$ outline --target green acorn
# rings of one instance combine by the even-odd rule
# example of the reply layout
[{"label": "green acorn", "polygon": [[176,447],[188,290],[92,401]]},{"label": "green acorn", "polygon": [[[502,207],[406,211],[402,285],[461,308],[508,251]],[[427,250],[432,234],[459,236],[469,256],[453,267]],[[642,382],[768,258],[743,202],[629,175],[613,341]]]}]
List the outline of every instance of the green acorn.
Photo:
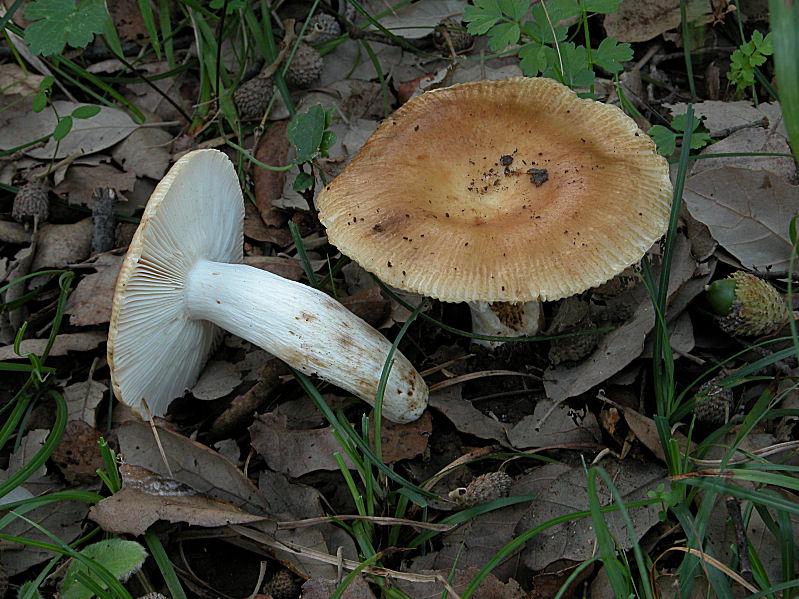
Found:
[{"label": "green acorn", "polygon": [[726,279],[714,281],[706,289],[708,302],[713,312],[720,316],[718,320],[721,329],[728,333],[741,336],[758,336],[771,334],[789,322],[792,314],[782,297],[769,283],[745,271],[737,271]]}]

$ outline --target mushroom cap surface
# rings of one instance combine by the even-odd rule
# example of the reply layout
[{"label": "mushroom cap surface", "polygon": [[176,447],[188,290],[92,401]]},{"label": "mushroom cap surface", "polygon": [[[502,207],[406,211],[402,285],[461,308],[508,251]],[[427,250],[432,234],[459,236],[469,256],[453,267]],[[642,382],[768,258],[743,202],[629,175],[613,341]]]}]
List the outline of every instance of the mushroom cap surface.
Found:
[{"label": "mushroom cap surface", "polygon": [[197,260],[231,263],[242,262],[244,203],[238,179],[232,163],[224,153],[216,150],[196,150],[181,157],[159,183],[149,199],[118,276],[112,308],[107,348],[113,391],[117,398],[145,418],[144,399],[153,416],[164,414],[171,399],[181,396],[195,381],[221,333],[221,329],[208,321],[189,319],[184,298],[184,288],[188,271]]},{"label": "mushroom cap surface", "polygon": [[316,201],[331,244],[390,285],[446,301],[524,301],[561,299],[605,282],[639,259],[667,229],[672,192],[667,161],[656,153],[653,141],[620,108],[578,97],[571,89],[551,79],[518,77],[504,80],[467,83],[428,92],[409,101],[383,122],[344,171],[321,191]]}]

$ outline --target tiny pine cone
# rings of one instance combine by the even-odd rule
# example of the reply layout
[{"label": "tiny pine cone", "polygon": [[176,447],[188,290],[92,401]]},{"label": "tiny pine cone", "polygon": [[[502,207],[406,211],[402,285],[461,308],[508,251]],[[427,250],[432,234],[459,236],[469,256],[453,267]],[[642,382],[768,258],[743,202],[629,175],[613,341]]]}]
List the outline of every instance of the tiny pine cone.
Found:
[{"label": "tiny pine cone", "polygon": [[711,424],[722,424],[726,421],[733,404],[733,393],[730,388],[726,388],[719,384],[719,377],[716,377],[701,386],[697,394],[697,402],[692,411],[699,421]]},{"label": "tiny pine cone", "polygon": [[268,592],[276,599],[296,599],[299,594],[300,588],[296,583],[292,574],[287,569],[280,569],[273,577],[268,586]]},{"label": "tiny pine cone", "polygon": [[308,87],[319,78],[322,72],[323,64],[323,60],[319,52],[309,45],[301,41],[285,74],[285,78],[287,83],[295,87]]},{"label": "tiny pine cone", "polygon": [[719,318],[719,326],[727,333],[743,336],[758,336],[771,334],[789,322],[792,314],[782,297],[772,285],[756,276],[744,271],[736,271],[732,276],[736,283],[735,288],[735,297],[730,314]]},{"label": "tiny pine cone", "polygon": [[245,120],[256,119],[260,119],[264,114],[273,94],[273,77],[263,77],[259,75],[241,85],[234,93],[233,99],[239,112],[239,116]]},{"label": "tiny pine cone", "polygon": [[457,503],[465,507],[469,507],[487,502],[508,496],[513,480],[510,476],[503,472],[498,471],[484,474],[479,476],[469,483],[468,487],[456,489],[449,493],[449,497]]},{"label": "tiny pine cone", "polygon": [[38,216],[39,223],[46,221],[49,215],[48,190],[47,186],[42,182],[38,180],[32,180],[19,188],[14,200],[12,210],[12,218],[21,223],[33,223],[34,217]]},{"label": "tiny pine cone", "polygon": [[433,41],[437,51],[449,53],[449,45],[447,42],[447,36],[452,44],[453,49],[458,52],[468,49],[474,42],[474,36],[471,35],[458,19],[448,17],[439,22],[434,31],[433,36]]},{"label": "tiny pine cone", "polygon": [[308,24],[308,32],[318,32],[315,39],[315,43],[323,43],[341,36],[341,29],[335,17],[326,13],[316,13],[310,20]]}]

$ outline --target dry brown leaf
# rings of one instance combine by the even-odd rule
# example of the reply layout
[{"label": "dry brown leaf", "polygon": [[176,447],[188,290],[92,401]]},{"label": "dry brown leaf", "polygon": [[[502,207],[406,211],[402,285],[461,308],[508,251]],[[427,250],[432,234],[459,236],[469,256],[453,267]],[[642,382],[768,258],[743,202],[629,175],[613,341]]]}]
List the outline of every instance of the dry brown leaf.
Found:
[{"label": "dry brown leaf", "polygon": [[110,319],[116,281],[124,256],[106,253],[99,256],[94,263],[97,272],[83,277],[69,297],[64,311],[70,315],[70,324],[78,326],[88,326],[108,323]]},{"label": "dry brown leaf", "polygon": [[[597,348],[585,361],[573,366],[561,365],[547,369],[544,376],[544,383],[547,394],[551,399],[558,400],[576,396],[603,382],[626,366],[639,356],[643,350],[647,334],[653,329],[655,320],[652,302],[644,286],[639,284],[630,294],[632,305],[637,306],[631,319],[603,336]],[[696,265],[690,251],[690,244],[684,236],[678,235],[676,240],[669,284],[669,299],[675,301],[674,294],[680,289],[679,297],[683,295],[682,287],[694,276]],[[659,268],[654,268],[655,277],[659,276]],[[669,314],[675,317],[678,313]]]},{"label": "dry brown leaf", "polygon": [[96,426],[96,411],[98,406],[105,396],[108,388],[105,384],[92,380],[75,383],[63,389],[63,395],[67,404],[68,416],[68,420],[77,420],[82,421],[92,426]]},{"label": "dry brown leaf", "polygon": [[[269,228],[282,228],[286,223],[287,219],[286,214],[273,207],[274,201],[279,198],[286,181],[286,171],[272,171],[254,164],[253,168],[254,188],[256,205],[263,221]],[[287,156],[290,145],[286,133],[288,121],[280,121],[272,124],[263,136],[256,151],[256,159],[265,164],[273,166],[284,166],[287,161]]]},{"label": "dry brown leaf", "polygon": [[[661,462],[665,463],[665,456],[660,440],[654,420],[626,407],[622,412],[625,419],[630,429],[635,435],[638,440],[658,458]],[[688,441],[686,437],[677,430],[672,433],[673,438],[677,440],[681,451],[684,454]],[[695,445],[691,444],[692,452]]]},{"label": "dry brown leaf", "polygon": [[[313,578],[305,582],[302,586],[302,599],[329,599],[338,586],[334,580],[329,580],[318,578]],[[375,596],[366,582],[361,576],[357,576],[341,595],[341,599],[375,599]]]},{"label": "dry brown leaf", "polygon": [[[608,36],[617,38],[621,42],[637,42],[649,40],[667,31],[677,28],[681,22],[680,0],[648,0],[644,2],[637,0],[623,0],[617,11],[606,15],[603,23]],[[712,11],[709,0],[687,0],[687,13],[689,22],[693,24],[700,24],[709,22],[712,17]]]},{"label": "dry brown leaf", "polygon": [[[157,428],[158,435],[170,465],[174,479],[201,492],[234,504],[253,514],[266,514],[270,509],[268,499],[246,478],[236,465],[208,447],[169,430]],[[140,421],[131,421],[124,424],[117,429],[120,450],[128,464],[141,466],[162,476],[169,476],[168,472],[164,465],[149,425]]]},{"label": "dry brown leaf", "polygon": [[[529,540],[522,555],[525,565],[536,572],[559,560],[582,561],[595,554],[596,535],[591,518],[582,518],[551,527]],[[535,490],[536,497],[529,505],[528,511],[519,522],[516,530],[518,534],[559,516],[589,509],[585,470],[581,466],[574,468],[566,467],[551,483]],[[609,459],[601,462],[602,468],[607,472],[625,503],[646,499],[648,490],[654,491],[660,483],[668,483],[665,469],[630,459],[624,460]],[[634,528],[634,535],[638,540],[658,522],[659,505],[628,509]],[[625,550],[631,548],[633,542],[621,516],[618,512],[604,513],[604,519],[620,548]],[[610,492],[602,479],[597,476],[597,490],[601,506],[612,504]]]},{"label": "dry brown leaf", "polygon": [[[41,159],[60,159],[77,152],[89,154],[105,149],[119,142],[138,127],[128,114],[121,110],[101,105],[99,114],[87,119],[73,119],[72,130],[58,143],[52,138],[42,147],[31,147],[25,151],[26,155]],[[0,129],[0,149],[7,150],[50,135],[56,127],[57,119],[53,111],[48,108],[41,112],[32,111],[20,118],[12,119]],[[60,116],[70,115],[72,111],[87,104],[60,100],[51,103]]]},{"label": "dry brown leaf", "polygon": [[[50,357],[64,356],[73,351],[90,351],[95,349],[106,340],[106,332],[94,331],[85,331],[87,332],[59,334],[56,338],[49,354]],[[29,352],[40,356],[47,345],[48,339],[27,339],[20,342],[20,353],[25,357]],[[21,360],[26,358],[18,356],[14,351],[13,345],[0,347],[0,360]]]},{"label": "dry brown leaf", "polygon": [[212,400],[221,398],[231,393],[242,382],[242,377],[233,364],[229,362],[221,360],[212,360],[206,364],[198,380],[190,390],[193,396],[200,400]]},{"label": "dry brown leaf", "polygon": [[32,267],[33,271],[45,268],[60,268],[84,260],[90,255],[93,230],[93,225],[91,217],[72,224],[48,224],[42,227],[38,235],[38,246]]},{"label": "dry brown leaf", "polygon": [[122,171],[108,164],[100,164],[96,166],[88,166],[76,165],[69,168],[63,181],[55,187],[55,192],[61,196],[65,196],[70,204],[80,204],[91,208],[94,204],[94,193],[97,188],[111,188],[121,192],[133,190],[136,183],[136,175],[132,172]]},{"label": "dry brown leaf", "polygon": [[184,522],[195,526],[212,527],[248,523],[263,520],[263,516],[248,513],[231,503],[203,494],[171,495],[155,495],[129,488],[123,488],[112,496],[104,499],[90,509],[89,518],[106,531],[122,534],[143,535],[149,526],[160,520],[172,522]]},{"label": "dry brown leaf", "polygon": [[71,485],[82,484],[98,484],[97,469],[103,467],[103,462],[98,445],[101,435],[99,431],[89,424],[81,420],[70,420],[67,424],[60,442],[49,459],[59,468],[67,483]]},{"label": "dry brown leaf", "polygon": [[[481,582],[475,591],[474,596],[483,599],[525,599],[527,596],[518,583],[512,577],[506,584],[500,580],[493,574],[489,573]],[[476,576],[481,569],[473,566],[467,568],[454,570],[454,574],[451,570],[426,570],[414,571],[414,574],[426,575],[439,574],[444,580],[448,580],[452,577],[450,584],[459,594],[464,592],[466,588]],[[397,580],[396,585],[409,596],[415,599],[429,599],[440,598],[444,589],[443,584],[431,582],[415,582],[404,580]]]},{"label": "dry brown leaf", "polygon": [[121,164],[126,172],[134,173],[138,178],[144,176],[156,179],[161,179],[169,166],[171,156],[169,149],[173,137],[166,131],[156,127],[143,127],[136,130],[121,143],[113,149],[112,155],[117,162]]},{"label": "dry brown leaf", "polygon": [[[323,470],[337,471],[339,468],[333,454],[342,450],[334,436],[332,427],[302,430],[291,430],[287,428],[287,416],[274,412],[270,412],[258,416],[254,424],[250,427],[251,444],[273,470],[295,478],[314,471]],[[384,421],[383,434],[384,453],[383,458],[388,463],[402,459],[412,458],[424,450],[431,430],[431,420],[424,416],[417,421],[402,425]],[[345,456],[345,463],[352,468],[351,463]]]},{"label": "dry brown leaf", "polygon": [[693,217],[707,225],[713,237],[745,266],[757,270],[787,270],[792,246],[789,236],[789,224],[791,219],[799,210],[799,187],[788,184],[782,177],[767,171],[733,167],[722,167],[704,171],[688,177],[685,183],[685,202]]},{"label": "dry brown leaf", "polygon": [[458,431],[476,436],[479,438],[493,440],[507,447],[510,446],[507,436],[506,425],[487,416],[473,406],[472,402],[462,399],[462,385],[451,387],[430,394],[429,401],[429,406],[439,411],[452,422]]},{"label": "dry brown leaf", "polygon": [[[18,95],[24,96],[37,94],[44,76],[22,70],[19,65],[14,62],[11,62],[0,65],[0,89],[4,96]],[[8,106],[7,102],[3,102],[2,106]]]},{"label": "dry brown leaf", "polygon": [[508,437],[512,445],[518,449],[524,449],[558,445],[592,443],[597,443],[601,438],[601,432],[596,418],[592,412],[586,410],[581,413],[574,410],[562,403],[556,404],[551,400],[543,399],[537,402],[534,413],[525,417],[508,431]]},{"label": "dry brown leaf", "polygon": [[0,221],[0,241],[6,243],[18,245],[24,244],[30,242],[31,232],[25,229],[23,225],[9,221]]},{"label": "dry brown leaf", "polygon": [[244,259],[244,264],[267,271],[282,277],[295,281],[299,281],[304,275],[304,271],[302,265],[298,259],[275,256],[246,256]]}]

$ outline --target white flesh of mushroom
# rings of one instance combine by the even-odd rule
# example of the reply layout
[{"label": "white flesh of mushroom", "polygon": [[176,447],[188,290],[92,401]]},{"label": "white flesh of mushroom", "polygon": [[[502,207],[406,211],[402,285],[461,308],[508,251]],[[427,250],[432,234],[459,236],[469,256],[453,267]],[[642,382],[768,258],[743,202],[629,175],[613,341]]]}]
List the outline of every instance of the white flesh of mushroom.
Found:
[{"label": "white flesh of mushroom", "polygon": [[[476,334],[503,337],[524,337],[536,335],[540,328],[543,316],[540,301],[529,301],[515,304],[506,302],[469,302],[472,324],[472,332]],[[494,348],[503,342],[477,339],[473,339],[474,343]]]}]

